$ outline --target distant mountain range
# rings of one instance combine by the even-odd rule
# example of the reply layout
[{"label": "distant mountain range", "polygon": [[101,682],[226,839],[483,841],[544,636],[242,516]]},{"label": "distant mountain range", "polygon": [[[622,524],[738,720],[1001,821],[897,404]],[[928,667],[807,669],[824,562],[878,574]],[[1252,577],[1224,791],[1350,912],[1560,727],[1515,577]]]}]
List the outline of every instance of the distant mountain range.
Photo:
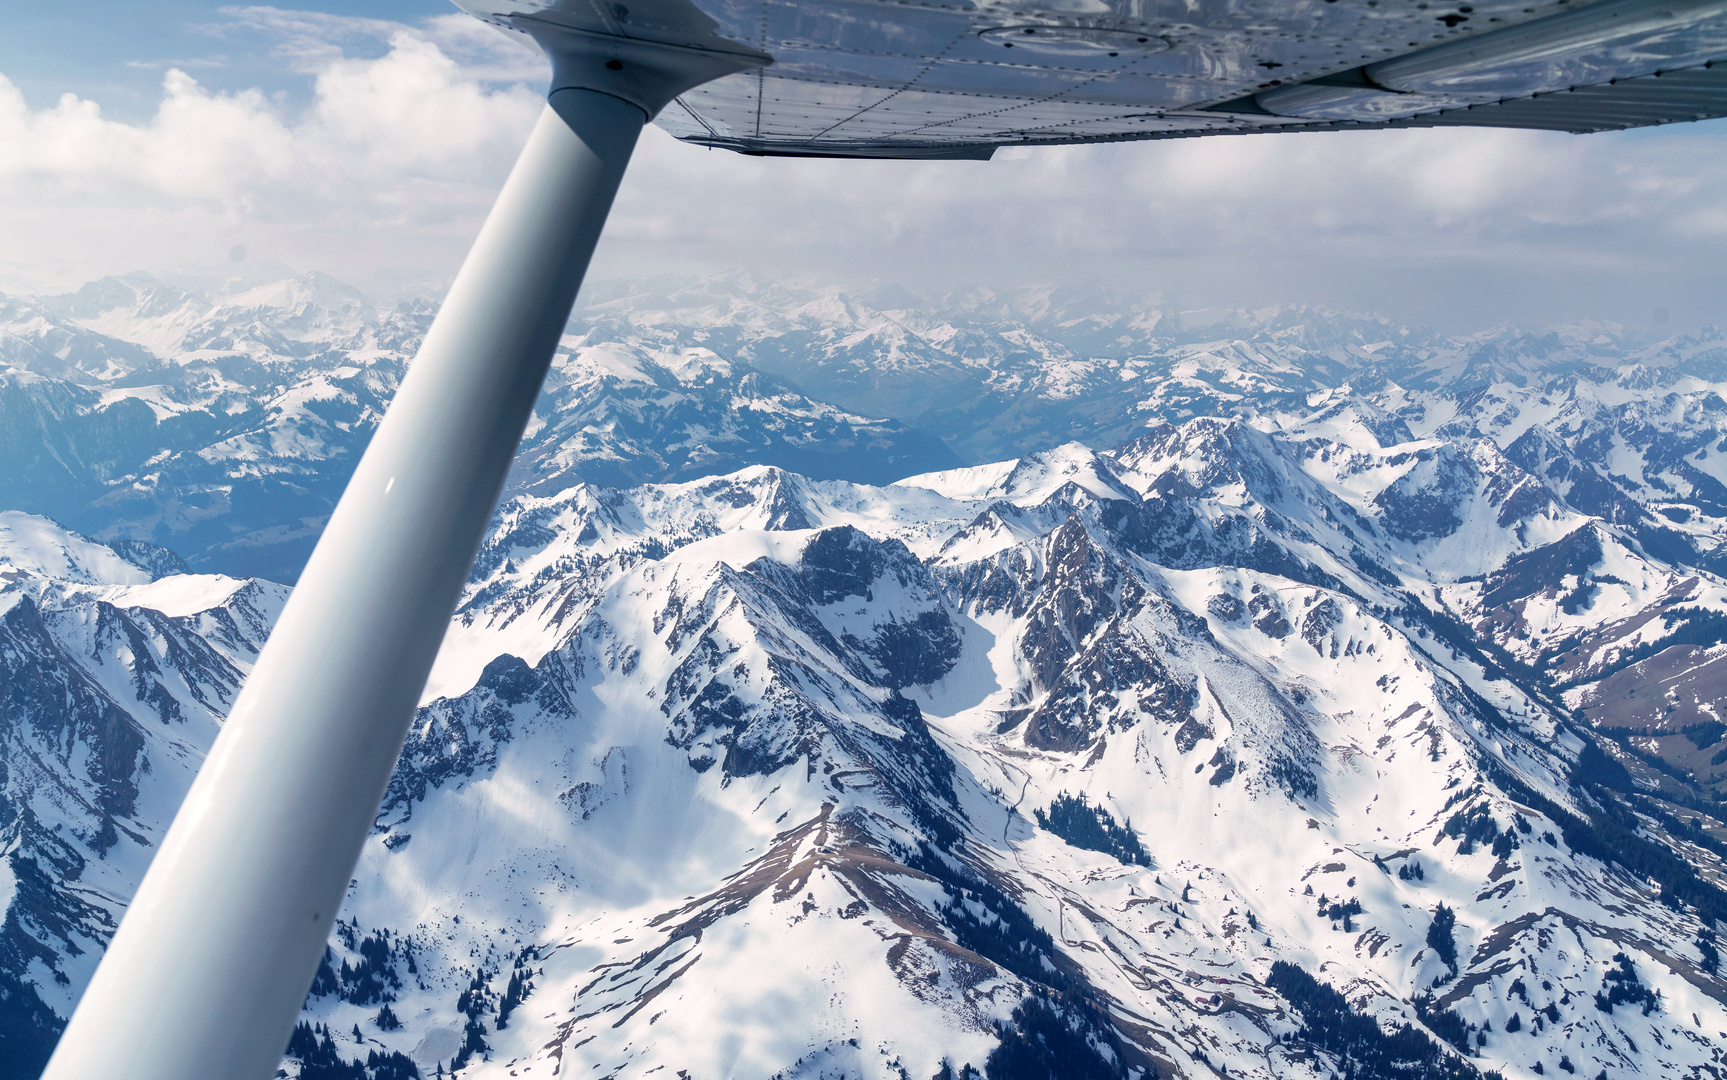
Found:
[{"label": "distant mountain range", "polygon": [[[1658,343],[1610,326],[1570,326],[1539,334],[1509,329],[1457,338],[1304,308],[1186,312],[1092,290],[1025,289],[1005,295],[979,290],[926,300],[887,286],[849,295],[738,276],[694,281],[600,281],[584,295],[526,441],[512,491],[550,494],[579,481],[618,485],[682,480],[764,463],[818,477],[882,483],[916,472],[1006,458],[1076,440],[1109,448],[1156,422],[1235,415],[1271,431],[1313,423],[1317,395],[1392,443],[1418,434],[1492,438],[1505,452],[1556,456],[1542,466],[1592,514],[1627,495],[1659,529],[1663,498],[1727,506],[1727,488],[1692,456],[1713,453],[1722,419],[1694,391],[1727,378],[1727,340],[1716,330]],[[142,275],[105,279],[66,296],[0,299],[0,473],[0,503],[45,514],[101,538],[124,536],[174,547],[195,567],[292,581],[434,311],[424,300],[386,308],[328,276],[313,274],[210,297]],[[1616,440],[1650,461],[1657,482],[1606,460]],[[1698,402],[1688,415],[1668,416],[1661,404],[1670,391]]]},{"label": "distant mountain range", "polygon": [[[195,568],[293,582],[432,318],[433,305],[417,301],[386,308],[326,275],[312,274],[211,299],[141,275],[97,281],[70,295],[0,300],[0,402],[0,504],[41,513],[104,539],[124,536],[173,547]],[[573,332],[564,342],[522,453],[516,491],[558,491],[582,479],[619,485],[708,475],[759,462],[797,468],[811,475],[885,482],[910,473],[960,462],[939,440],[891,420],[868,419],[805,396],[743,362],[700,348],[650,347]]]},{"label": "distant mountain range", "polygon": [[[1602,325],[1452,338],[1306,309],[1186,313],[1100,293],[859,294],[738,278],[600,284],[585,297],[446,642],[283,1069],[299,1078],[411,1076],[1076,1077],[1714,1076],[1727,1042],[1717,934],[1726,932],[1726,657],[1727,342],[1713,332],[1656,343]],[[286,595],[251,567],[296,567],[431,315],[423,304],[388,310],[316,276],[212,300],[139,277],[0,306],[3,473],[0,582],[0,1077],[36,1075]]]}]

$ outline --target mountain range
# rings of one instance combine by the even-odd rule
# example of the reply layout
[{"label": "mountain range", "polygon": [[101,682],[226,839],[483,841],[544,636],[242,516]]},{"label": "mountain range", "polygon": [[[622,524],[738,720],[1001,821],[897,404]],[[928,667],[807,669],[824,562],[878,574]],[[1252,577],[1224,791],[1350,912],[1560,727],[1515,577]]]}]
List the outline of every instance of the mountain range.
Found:
[{"label": "mountain range", "polygon": [[[1305,307],[1194,313],[1100,290],[974,290],[936,298],[732,277],[600,283],[584,295],[430,683],[282,1069],[287,1076],[965,1077],[1719,1076],[1727,1019],[1716,938],[1727,915],[1727,726],[1718,715],[1726,650],[1727,342],[1715,331],[1655,342],[1604,324],[1450,337]],[[0,1075],[36,1075],[431,314],[429,303],[384,308],[329,278],[305,277],[213,297],[138,275],[64,296],[0,300],[5,484],[0,534]]]}]

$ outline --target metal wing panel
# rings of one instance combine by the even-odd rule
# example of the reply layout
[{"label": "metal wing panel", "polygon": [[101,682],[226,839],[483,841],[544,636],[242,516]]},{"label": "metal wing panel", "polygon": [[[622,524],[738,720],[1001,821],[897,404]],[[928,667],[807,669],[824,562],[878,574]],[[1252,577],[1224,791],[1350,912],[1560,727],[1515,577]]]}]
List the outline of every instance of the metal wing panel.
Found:
[{"label": "metal wing panel", "polygon": [[1727,116],[1727,61],[1688,70],[1668,72],[1601,85],[1583,87],[1465,109],[1448,110],[1387,125],[1398,127],[1482,126],[1569,131],[1580,134],[1667,124]]},{"label": "metal wing panel", "polygon": [[996,146],[1175,137],[1229,132],[1471,124],[1593,131],[1727,114],[1714,74],[1672,77],[1727,57],[1727,0],[1102,0],[523,0],[458,0],[467,10],[508,31],[549,25],[697,48],[751,47],[774,57],[767,69],[731,75],[685,94],[658,122],[681,139],[755,153],[986,156]]},{"label": "metal wing panel", "polygon": [[1374,82],[1391,90],[1418,93],[1479,93],[1505,98],[1606,83],[1619,78],[1637,77],[1727,56],[1727,0],[1607,0],[1475,40],[1457,42],[1372,66],[1369,73]]},{"label": "metal wing panel", "polygon": [[812,50],[784,48],[776,57],[771,82],[795,81],[836,86],[870,87],[878,91],[877,96],[915,84],[925,75],[929,66],[923,58],[894,55],[827,52],[819,55]]}]

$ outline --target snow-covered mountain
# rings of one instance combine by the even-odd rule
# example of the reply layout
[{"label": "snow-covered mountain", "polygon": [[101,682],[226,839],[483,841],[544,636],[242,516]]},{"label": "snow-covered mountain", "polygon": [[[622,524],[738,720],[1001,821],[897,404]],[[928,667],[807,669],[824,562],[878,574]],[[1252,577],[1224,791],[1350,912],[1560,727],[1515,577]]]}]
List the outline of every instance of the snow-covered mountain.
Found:
[{"label": "snow-covered mountain", "polygon": [[[1035,1075],[1052,1053],[1063,1075],[1322,1076],[1354,1066],[1361,1075],[1708,1074],[1727,1023],[1711,933],[1727,912],[1715,839],[1634,781],[1508,649],[1469,644],[1466,626],[1486,581],[1527,608],[1554,592],[1551,577],[1519,584],[1507,567],[1594,535],[1613,568],[1659,598],[1672,569],[1639,552],[1620,528],[1490,477],[1413,531],[1400,501],[1429,484],[1434,454],[1387,452],[1372,468],[1318,469],[1312,447],[1226,420],[1157,428],[1110,455],[1071,445],[1007,463],[915,476],[888,487],[811,479],[766,466],[680,484],[568,490],[510,500],[480,557],[285,1067],[307,1078],[359,1059],[377,1075],[431,1074],[780,1075]],[[59,637],[65,670],[113,664],[100,706],[130,717],[130,775],[181,788],[258,635],[218,629],[250,585],[147,574],[37,519],[17,518],[9,633],[33,610],[83,628],[111,610],[136,622],[200,628],[222,660],[143,687],[135,658],[173,653],[165,643]],[[103,874],[43,875],[90,906],[9,920],[43,960],[12,968],[13,984],[58,1012],[78,984],[171,801],[81,794],[97,811],[21,839],[7,862],[42,866],[47,834]],[[60,789],[91,785],[92,733],[57,742]],[[1517,466],[1492,457],[1453,468],[1468,476]],[[1715,579],[1693,574],[1705,605],[1727,594]],[[206,703],[170,717],[150,700]]]},{"label": "snow-covered mountain", "polygon": [[[1727,998],[1715,939],[1727,917],[1727,824],[1714,811],[1726,777],[1727,585],[1715,572],[1727,491],[1715,494],[1722,392],[1715,337],[1646,344],[1608,327],[1450,339],[1312,311],[1178,312],[1117,297],[1035,290],[925,300],[886,288],[859,294],[729,279],[601,284],[584,299],[435,671],[282,1070],[300,1078],[409,1076],[1088,1077],[1716,1076],[1727,1041]],[[282,602],[281,585],[198,573],[146,537],[231,537],[189,552],[199,566],[287,531],[253,502],[280,490],[327,499],[392,389],[429,309],[383,309],[332,280],[311,278],[210,298],[136,278],[6,307],[7,406],[36,425],[0,427],[25,478],[96,476],[104,544],[27,513],[0,517],[0,1076],[34,1076]],[[151,474],[91,465],[128,430]]]},{"label": "snow-covered mountain", "polygon": [[[199,569],[293,581],[427,328],[435,307],[421,300],[386,308],[328,275],[310,274],[209,296],[142,275],[103,279],[69,295],[41,298],[0,297],[0,505],[46,514],[98,537],[137,539],[172,547]],[[798,393],[739,359],[699,348],[666,348],[600,337],[574,323],[562,346],[523,448],[519,489],[554,492],[581,479],[625,484],[714,474],[756,463],[795,466],[812,475],[884,482],[912,472],[960,463],[944,443],[896,421],[860,416]]]},{"label": "snow-covered mountain", "polygon": [[[958,464],[1003,460],[1077,439],[1104,448],[1138,436],[1149,423],[1226,415],[1289,434],[1357,432],[1386,447],[1418,436],[1488,440],[1590,514],[1635,517],[1645,540],[1681,562],[1702,558],[1719,543],[1727,474],[1714,447],[1726,437],[1727,344],[1716,330],[1660,342],[1611,326],[1574,326],[1538,333],[1509,328],[1452,338],[1378,319],[1303,308],[1184,311],[1158,300],[1101,289],[970,290],[927,299],[886,285],[855,291],[731,276],[594,283],[585,291],[528,437],[513,491],[553,492],[580,480],[618,485],[690,479],[760,463],[869,484]],[[66,296],[0,299],[0,504],[47,514],[101,538],[130,537],[175,547],[197,568],[292,580],[434,312],[426,300],[383,306],[324,274],[278,280],[172,284],[143,274],[100,280]]]},{"label": "snow-covered mountain", "polygon": [[118,551],[68,532],[44,518],[9,511],[0,513],[0,906],[0,1076],[34,1076],[96,962],[282,605],[288,589],[264,582],[172,572],[172,555],[134,543]]}]

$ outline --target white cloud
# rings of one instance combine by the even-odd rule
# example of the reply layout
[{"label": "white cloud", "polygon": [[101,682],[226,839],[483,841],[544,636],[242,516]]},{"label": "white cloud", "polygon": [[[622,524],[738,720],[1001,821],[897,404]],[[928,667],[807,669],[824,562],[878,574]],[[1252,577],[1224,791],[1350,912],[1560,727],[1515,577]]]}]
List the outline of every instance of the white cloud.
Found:
[{"label": "white cloud", "polygon": [[334,57],[317,75],[313,105],[294,115],[256,90],[230,94],[210,94],[189,74],[174,68],[163,78],[163,100],[150,123],[135,125],[103,118],[97,103],[66,95],[52,108],[32,112],[14,86],[0,78],[0,181],[42,197],[69,184],[93,197],[139,198],[154,195],[166,206],[177,200],[256,204],[264,195],[292,202],[314,196],[355,209],[372,199],[398,201],[404,186],[423,193],[428,185],[494,185],[541,108],[540,96],[522,85],[490,90],[467,75],[430,40],[399,31],[384,56],[369,61]]},{"label": "white cloud", "polygon": [[394,24],[377,24],[389,37],[382,55],[366,60],[333,53],[318,64],[310,104],[299,108],[255,90],[229,94],[209,92],[183,70],[170,70],[163,79],[161,103],[147,123],[131,124],[104,117],[97,103],[67,95],[52,107],[32,111],[18,89],[0,75],[0,226],[6,237],[0,270],[10,288],[65,287],[96,273],[215,260],[236,241],[287,262],[362,274],[397,261],[441,278],[464,246],[543,104],[539,92],[519,83],[495,84],[458,65],[428,34]]},{"label": "white cloud", "polygon": [[[1237,137],[1010,152],[987,164],[761,160],[683,146],[652,129],[644,138],[595,266],[599,273],[738,267],[897,278],[918,286],[988,280],[1103,279],[1213,303],[1312,300],[1464,325],[1520,315],[1535,320],[1595,313],[1634,321],[1662,303],[1682,322],[1721,318],[1727,289],[1715,267],[1727,221],[1727,121],[1647,133],[1587,137],[1468,129]],[[102,272],[218,261],[233,243],[245,243],[255,256],[333,272],[375,287],[384,280],[442,279],[452,272],[539,109],[543,62],[465,15],[437,18],[420,27],[251,6],[224,10],[232,25],[276,35],[282,62],[312,78],[311,98],[300,105],[258,92],[212,94],[179,69],[167,74],[156,115],[142,124],[107,119],[93,102],[70,98],[34,112],[8,82],[0,85],[0,288],[66,287]]]},{"label": "white cloud", "polygon": [[1517,317],[1539,320],[1597,314],[1636,321],[1662,303],[1693,321],[1727,316],[1717,245],[1705,236],[1727,218],[1727,140],[1716,123],[1649,136],[1590,136],[1470,129],[1234,137],[1014,152],[990,163],[872,163],[763,161],[702,154],[651,141],[613,220],[613,239],[673,260],[680,250],[738,264],[807,265],[929,282],[991,278],[1104,280],[1184,294],[1198,303],[1300,300],[1389,310],[1404,317],[1466,325]]}]

